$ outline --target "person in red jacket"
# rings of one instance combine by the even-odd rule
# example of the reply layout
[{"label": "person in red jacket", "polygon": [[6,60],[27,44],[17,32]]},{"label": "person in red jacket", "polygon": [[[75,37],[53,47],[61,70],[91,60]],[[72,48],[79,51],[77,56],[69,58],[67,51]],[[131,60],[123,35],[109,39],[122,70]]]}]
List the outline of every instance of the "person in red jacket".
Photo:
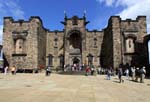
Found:
[{"label": "person in red jacket", "polygon": [[87,66],[85,70],[86,70],[86,76],[88,76],[90,72],[91,71],[89,66]]}]

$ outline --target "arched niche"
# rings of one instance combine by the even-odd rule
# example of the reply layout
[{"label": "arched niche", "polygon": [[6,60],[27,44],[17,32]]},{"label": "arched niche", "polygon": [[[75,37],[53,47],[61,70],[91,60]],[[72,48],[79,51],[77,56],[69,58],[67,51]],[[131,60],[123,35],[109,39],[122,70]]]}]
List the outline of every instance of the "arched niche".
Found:
[{"label": "arched niche", "polygon": [[127,38],[125,41],[125,45],[126,53],[134,53],[135,51],[135,46],[134,39],[130,38]]},{"label": "arched niche", "polygon": [[125,53],[129,53],[132,54],[130,53],[135,53],[135,44],[136,38],[135,34],[127,34],[125,37]]},{"label": "arched niche", "polygon": [[73,30],[69,32],[67,36],[67,37],[69,44],[69,49],[72,50],[80,50],[81,53],[82,45],[82,41],[81,32],[77,30]]}]

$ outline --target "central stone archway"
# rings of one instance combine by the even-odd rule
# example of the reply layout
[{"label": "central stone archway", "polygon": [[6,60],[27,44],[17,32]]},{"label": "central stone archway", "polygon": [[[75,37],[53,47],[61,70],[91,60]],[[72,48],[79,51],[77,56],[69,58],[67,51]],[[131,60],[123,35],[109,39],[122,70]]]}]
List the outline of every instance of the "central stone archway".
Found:
[{"label": "central stone archway", "polygon": [[80,59],[79,59],[76,57],[75,56],[72,60],[73,64],[79,64],[80,63]]},{"label": "central stone archway", "polygon": [[73,30],[69,31],[66,38],[67,38],[66,42],[65,45],[66,43],[65,47],[66,51],[65,49],[65,64],[70,64],[71,65],[75,63],[77,64],[81,64],[82,62],[82,39],[81,35],[82,35],[80,31],[76,30]]},{"label": "central stone archway", "polygon": [[77,30],[72,30],[68,32],[67,38],[69,42],[69,48],[72,49],[80,49],[81,51],[82,47],[82,41],[81,32]]}]

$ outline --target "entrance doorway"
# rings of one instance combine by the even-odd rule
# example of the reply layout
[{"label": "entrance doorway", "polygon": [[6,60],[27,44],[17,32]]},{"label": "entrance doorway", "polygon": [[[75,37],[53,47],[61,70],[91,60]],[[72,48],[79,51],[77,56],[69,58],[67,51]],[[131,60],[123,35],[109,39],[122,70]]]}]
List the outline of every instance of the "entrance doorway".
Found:
[{"label": "entrance doorway", "polygon": [[76,57],[74,57],[73,60],[73,64],[79,64],[80,62],[80,60]]}]

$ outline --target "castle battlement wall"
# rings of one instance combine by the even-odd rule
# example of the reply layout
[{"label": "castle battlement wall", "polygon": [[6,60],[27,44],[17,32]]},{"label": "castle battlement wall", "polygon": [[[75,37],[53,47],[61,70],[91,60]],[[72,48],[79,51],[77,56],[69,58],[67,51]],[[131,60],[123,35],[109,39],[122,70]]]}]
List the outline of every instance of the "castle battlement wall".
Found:
[{"label": "castle battlement wall", "polygon": [[76,16],[69,18],[66,16],[63,22],[60,22],[65,25],[63,31],[54,30],[56,31],[51,31],[45,28],[44,27],[41,18],[37,16],[31,16],[28,21],[22,20],[15,20],[11,17],[4,17],[3,45],[4,55],[5,53],[6,58],[11,66],[15,65],[19,69],[38,69],[48,66],[52,66],[54,69],[59,68],[63,68],[64,65],[83,64],[89,65],[93,65],[96,67],[101,66],[107,68],[109,67],[118,68],[120,64],[135,65],[135,66],[144,65],[148,64],[148,55],[147,48],[144,42],[144,38],[147,33],[146,28],[146,16],[139,16],[134,20],[129,19],[123,20],[118,16],[111,16],[108,22],[108,26],[101,31],[96,30],[88,31],[85,26],[90,22],[86,21],[86,17],[80,18]]}]

